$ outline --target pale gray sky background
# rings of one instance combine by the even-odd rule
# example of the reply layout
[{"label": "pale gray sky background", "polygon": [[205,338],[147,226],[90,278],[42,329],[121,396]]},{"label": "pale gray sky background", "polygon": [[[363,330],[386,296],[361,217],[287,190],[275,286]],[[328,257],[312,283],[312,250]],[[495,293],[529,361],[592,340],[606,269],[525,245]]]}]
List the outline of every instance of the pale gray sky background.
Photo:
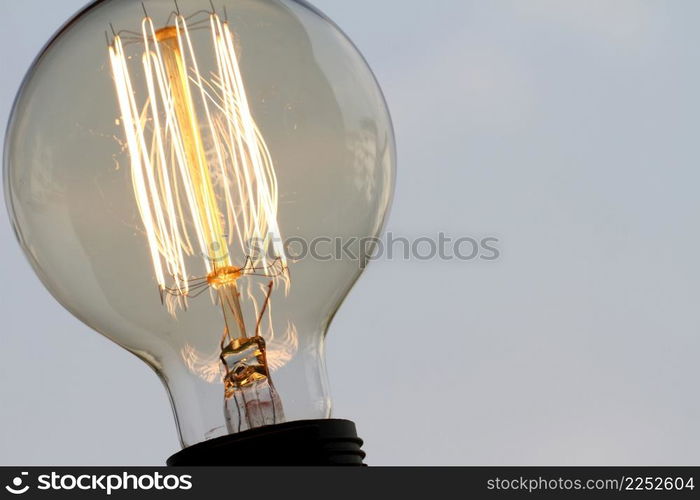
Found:
[{"label": "pale gray sky background", "polygon": [[[373,465],[550,464],[700,464],[700,400],[698,396],[700,340],[700,141],[700,3],[692,1],[487,0],[317,0],[313,3],[338,23],[364,53],[384,89],[395,122],[399,153],[397,195],[388,230],[411,238],[443,232],[453,235],[497,235],[503,256],[497,263],[384,261],[371,265],[335,318],[328,340],[328,364],[337,416],[355,419]],[[146,365],[81,324],[53,300],[26,263],[5,216],[0,217],[0,267],[4,285],[0,303],[0,465],[128,464],[158,465],[179,446],[165,390]],[[4,130],[14,95],[32,59],[55,30],[86,2],[82,0],[0,0],[0,133]]]}]

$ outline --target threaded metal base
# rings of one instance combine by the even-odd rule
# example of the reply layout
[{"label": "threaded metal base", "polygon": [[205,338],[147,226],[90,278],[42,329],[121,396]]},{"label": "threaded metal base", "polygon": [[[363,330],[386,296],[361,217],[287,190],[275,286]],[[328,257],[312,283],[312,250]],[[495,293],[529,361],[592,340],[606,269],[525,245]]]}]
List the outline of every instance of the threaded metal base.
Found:
[{"label": "threaded metal base", "polygon": [[355,424],[349,420],[329,419],[296,421],[262,427],[206,441],[184,449],[167,459],[167,466],[362,466],[365,455],[361,448],[363,442],[357,435]]}]

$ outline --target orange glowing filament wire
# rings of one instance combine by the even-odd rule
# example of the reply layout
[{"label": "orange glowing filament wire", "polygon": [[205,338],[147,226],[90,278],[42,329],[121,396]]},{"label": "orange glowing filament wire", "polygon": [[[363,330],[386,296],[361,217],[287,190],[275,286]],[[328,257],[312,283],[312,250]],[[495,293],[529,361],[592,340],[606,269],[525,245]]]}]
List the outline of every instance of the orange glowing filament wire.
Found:
[{"label": "orange glowing filament wire", "polygon": [[[178,305],[185,305],[190,292],[208,285],[215,289],[223,306],[228,332],[234,323],[238,326],[239,336],[246,337],[246,331],[240,308],[237,282],[242,275],[253,274],[268,276],[290,286],[277,218],[278,204],[277,179],[269,150],[252,116],[242,78],[231,30],[214,12],[208,17],[216,68],[207,79],[202,75],[186,19],[178,13],[173,25],[156,30],[149,16],[142,20],[140,68],[131,68],[133,57],[126,54],[122,37],[117,34],[108,48],[130,159],[133,190],[145,232],[156,279],[161,292],[168,291],[177,300],[167,300],[168,309],[174,314]],[[206,277],[190,279],[191,256],[201,255]],[[263,251],[252,257],[248,256],[246,245],[252,241],[262,242]],[[137,89],[148,97],[143,103],[136,102]],[[232,255],[246,255],[246,262],[232,262]],[[142,81],[132,77],[143,73]]]}]

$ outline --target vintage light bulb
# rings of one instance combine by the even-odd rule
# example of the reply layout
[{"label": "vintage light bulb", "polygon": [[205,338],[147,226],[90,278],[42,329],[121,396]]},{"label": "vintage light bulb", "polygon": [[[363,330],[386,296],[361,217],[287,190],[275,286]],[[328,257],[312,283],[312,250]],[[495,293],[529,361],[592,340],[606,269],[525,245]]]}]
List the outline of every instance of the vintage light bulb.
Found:
[{"label": "vintage light bulb", "polygon": [[14,105],[5,146],[5,178],[8,203],[17,235],[35,271],[56,299],[83,322],[144,360],[159,374],[169,391],[183,448],[231,434],[286,422],[330,418],[331,408],[324,363],[324,337],[333,315],[363,269],[361,241],[379,234],[392,198],[395,154],[391,122],[381,91],[361,55],[333,23],[304,2],[289,0],[147,0],[103,0],[92,3],[59,31],[34,63]]}]

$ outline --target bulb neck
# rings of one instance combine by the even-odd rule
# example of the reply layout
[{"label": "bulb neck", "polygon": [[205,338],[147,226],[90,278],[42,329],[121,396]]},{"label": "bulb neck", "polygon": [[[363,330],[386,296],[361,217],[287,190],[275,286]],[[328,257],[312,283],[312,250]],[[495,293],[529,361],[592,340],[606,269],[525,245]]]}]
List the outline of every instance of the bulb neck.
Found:
[{"label": "bulb neck", "polygon": [[184,449],[167,459],[167,466],[362,466],[365,455],[361,448],[363,442],[357,435],[355,424],[349,420],[331,419],[296,421],[261,427],[203,442]]}]

